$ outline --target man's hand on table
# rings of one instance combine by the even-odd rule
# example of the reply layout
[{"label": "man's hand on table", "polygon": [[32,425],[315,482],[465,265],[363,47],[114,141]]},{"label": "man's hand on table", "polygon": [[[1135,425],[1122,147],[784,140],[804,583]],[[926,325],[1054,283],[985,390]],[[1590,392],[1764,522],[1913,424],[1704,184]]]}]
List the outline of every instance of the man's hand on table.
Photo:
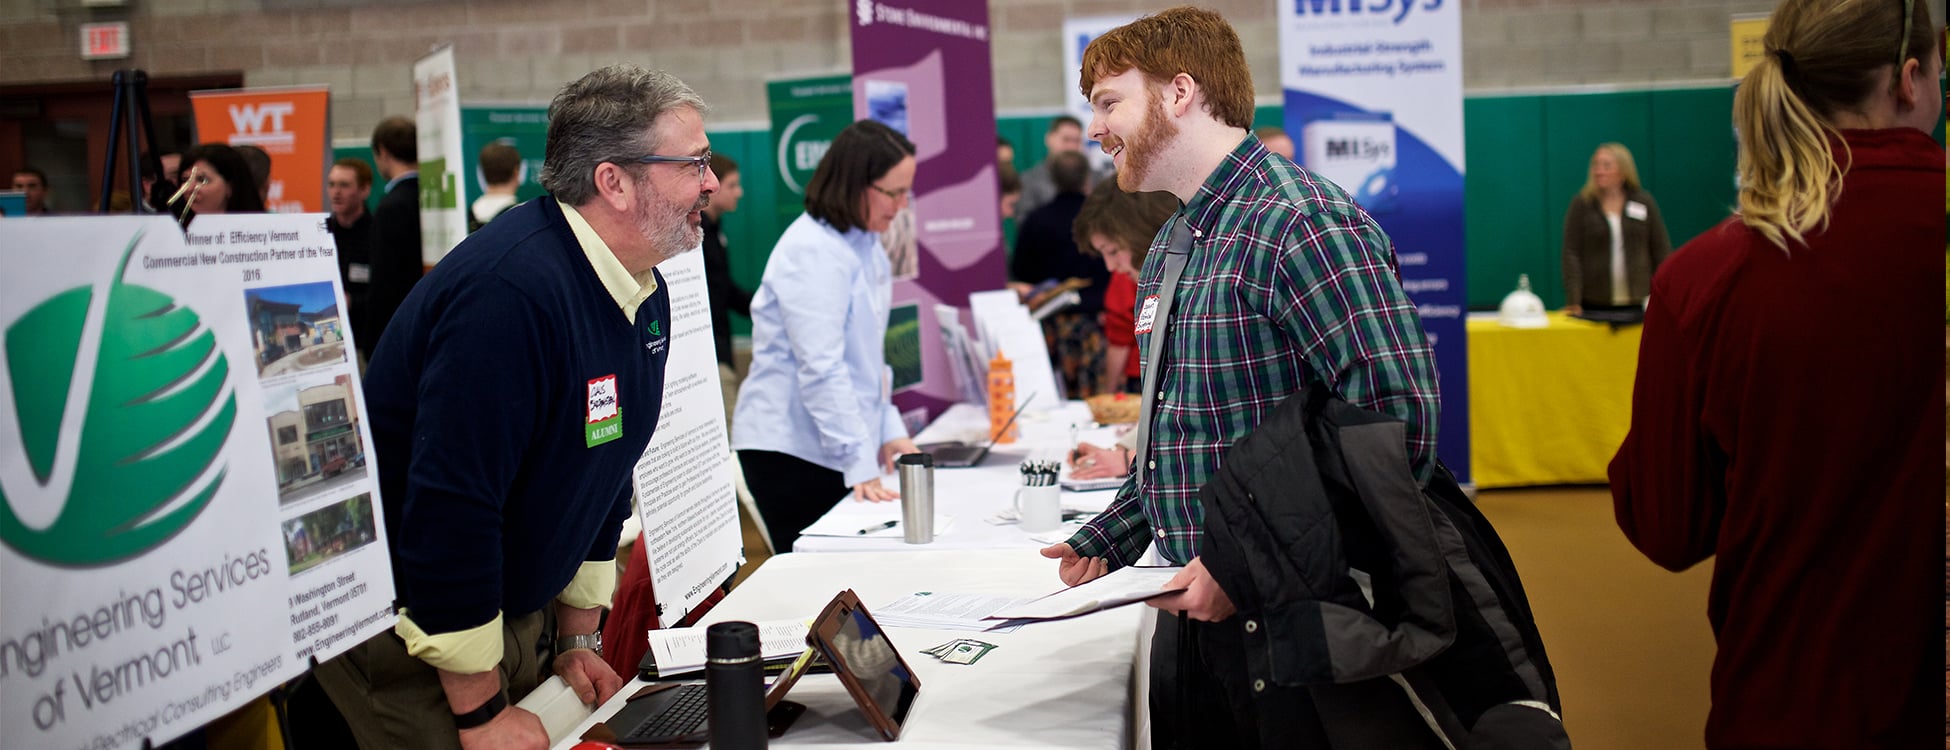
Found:
[{"label": "man's hand on table", "polygon": [[1043,557],[1059,560],[1059,577],[1068,586],[1075,586],[1106,575],[1108,571],[1108,559],[1101,557],[1086,558],[1081,556],[1067,543],[1060,543],[1040,550]]},{"label": "man's hand on table", "polygon": [[601,706],[623,687],[624,682],[604,660],[594,650],[578,648],[565,651],[555,657],[554,670],[575,693],[580,701],[586,705]]},{"label": "man's hand on table", "polygon": [[1070,454],[1070,464],[1072,468],[1072,478],[1080,480],[1107,478],[1125,476],[1128,472],[1130,453],[1120,446],[1101,447],[1088,443],[1078,443]]}]

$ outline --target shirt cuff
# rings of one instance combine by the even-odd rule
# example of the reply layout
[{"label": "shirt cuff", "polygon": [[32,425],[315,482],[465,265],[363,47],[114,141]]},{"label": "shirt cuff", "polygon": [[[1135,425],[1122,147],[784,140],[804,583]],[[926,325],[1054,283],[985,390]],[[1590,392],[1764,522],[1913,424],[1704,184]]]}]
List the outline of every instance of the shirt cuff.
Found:
[{"label": "shirt cuff", "polygon": [[438,669],[461,674],[473,674],[496,669],[502,660],[504,647],[503,616],[499,613],[488,623],[466,630],[429,635],[410,619],[408,610],[400,609],[395,631],[404,641],[408,654]]},{"label": "shirt cuff", "polygon": [[555,599],[563,604],[576,609],[587,609],[595,607],[605,607],[611,604],[616,585],[616,564],[615,559],[583,562],[571,582]]}]

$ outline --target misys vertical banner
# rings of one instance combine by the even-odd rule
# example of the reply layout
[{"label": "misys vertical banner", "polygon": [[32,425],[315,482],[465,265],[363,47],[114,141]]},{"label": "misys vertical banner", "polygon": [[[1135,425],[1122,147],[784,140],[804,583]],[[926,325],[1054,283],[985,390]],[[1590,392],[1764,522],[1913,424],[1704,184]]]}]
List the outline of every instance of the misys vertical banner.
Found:
[{"label": "misys vertical banner", "polygon": [[419,165],[418,169],[423,263],[430,268],[466,236],[466,218],[460,202],[465,165],[471,164],[463,152],[461,119],[452,47],[443,47],[416,61],[413,68]]},{"label": "misys vertical banner", "polygon": [[894,375],[895,402],[905,413],[924,409],[931,417],[957,400],[958,393],[936,325],[920,326],[918,310],[945,304],[967,309],[969,293],[1000,288],[1005,278],[995,154],[996,134],[987,0],[946,3],[917,0],[857,0],[850,4],[855,118],[876,120],[906,134],[918,150],[912,205],[883,236],[896,279],[887,350]]},{"label": "misys vertical banner", "polygon": [[1438,454],[1463,483],[1470,481],[1467,363],[1463,190],[1462,54],[1459,0],[1384,0],[1368,3],[1333,0],[1279,0],[1279,33],[1286,128],[1297,143],[1302,165],[1342,186],[1383,228],[1394,242],[1403,287],[1418,310],[1436,351],[1442,399]]},{"label": "misys vertical banner", "polygon": [[777,176],[775,184],[777,227],[787,227],[804,211],[804,193],[806,184],[837,134],[853,121],[852,77],[846,73],[815,76],[774,79],[767,82],[767,95]]},{"label": "misys vertical banner", "polygon": [[267,211],[282,213],[324,212],[324,181],[329,158],[329,90],[323,86],[304,86],[190,92],[198,141],[263,148],[272,161],[266,204]]},{"label": "misys vertical banner", "polygon": [[1091,41],[1111,30],[1137,20],[1136,15],[1069,18],[1064,19],[1063,32],[1064,63],[1063,72],[1063,94],[1066,100],[1065,111],[1083,123],[1086,134],[1084,152],[1090,159],[1094,170],[1105,172],[1113,169],[1111,157],[1103,151],[1099,142],[1088,138],[1087,131],[1093,116],[1089,100],[1080,90],[1082,56]]},{"label": "misys vertical banner", "polygon": [[307,669],[311,658],[327,659],[392,626],[394,591],[367,425],[331,237],[320,214],[229,214],[197,217],[185,234],[167,216],[11,219],[0,247],[0,495],[0,748],[137,748],[181,736]]}]

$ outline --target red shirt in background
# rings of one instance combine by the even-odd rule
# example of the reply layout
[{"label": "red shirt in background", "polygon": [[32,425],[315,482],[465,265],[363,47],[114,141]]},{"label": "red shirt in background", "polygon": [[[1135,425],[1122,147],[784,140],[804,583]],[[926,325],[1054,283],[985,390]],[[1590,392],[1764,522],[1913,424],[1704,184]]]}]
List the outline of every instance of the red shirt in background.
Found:
[{"label": "red shirt in background", "polygon": [[1939,623],[1942,455],[1945,372],[1937,319],[1944,224],[1936,205],[1946,178],[1942,148],[1920,130],[1842,131],[1853,156],[1835,151],[1848,170],[1828,224],[1786,252],[1732,218],[1691,241],[1663,263],[1654,278],[1641,346],[1630,431],[1609,469],[1617,522],[1632,542],[1654,562],[1676,571],[1715,557],[1707,614],[1717,638],[1706,743],[1710,748],[1934,748],[1942,706],[1936,702]]},{"label": "red shirt in background", "polygon": [[1129,348],[1133,350],[1126,363],[1124,375],[1128,378],[1141,377],[1140,356],[1135,350],[1134,318],[1136,303],[1136,282],[1129,274],[1117,272],[1112,275],[1105,292],[1104,309],[1100,317],[1108,346]]}]

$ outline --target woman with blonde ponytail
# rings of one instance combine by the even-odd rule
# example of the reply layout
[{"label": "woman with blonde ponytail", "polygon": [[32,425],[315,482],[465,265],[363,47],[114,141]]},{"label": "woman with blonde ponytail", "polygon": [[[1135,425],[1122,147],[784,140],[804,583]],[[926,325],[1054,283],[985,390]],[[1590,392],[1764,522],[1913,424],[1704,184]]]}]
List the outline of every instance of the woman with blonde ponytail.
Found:
[{"label": "woman with blonde ponytail", "polygon": [[1944,360],[1937,345],[1937,247],[1946,229],[1936,204],[1945,183],[1944,149],[1929,136],[1941,113],[1942,38],[1923,3],[1916,0],[1785,0],[1772,15],[1761,62],[1740,82],[1733,113],[1740,146],[1738,213],[1685,245],[1660,266],[1652,281],[1628,435],[1609,469],[1616,517],[1627,537],[1654,562],[1677,571],[1715,557],[1707,612],[1718,642],[1705,740],[1708,747],[1829,748],[1934,747],[1941,713],[1937,695],[1940,496]]}]

